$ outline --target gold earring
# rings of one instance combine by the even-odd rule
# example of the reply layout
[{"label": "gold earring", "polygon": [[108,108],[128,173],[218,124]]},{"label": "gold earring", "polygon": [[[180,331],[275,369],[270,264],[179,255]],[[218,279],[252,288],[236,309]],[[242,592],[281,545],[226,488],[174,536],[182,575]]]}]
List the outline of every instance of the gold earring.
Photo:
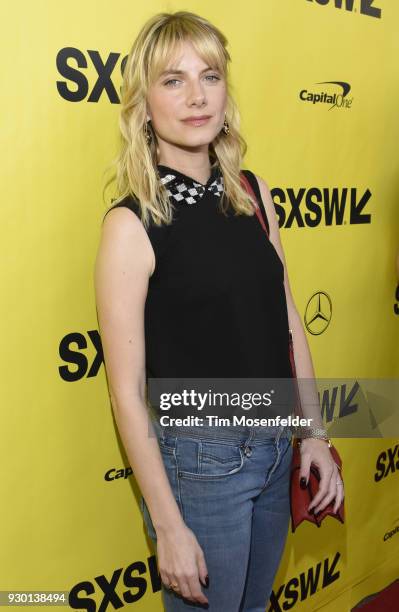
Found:
[{"label": "gold earring", "polygon": [[228,135],[230,131],[228,122],[227,122],[226,118],[225,118],[223,126],[223,132],[227,135]]},{"label": "gold earring", "polygon": [[149,121],[145,123],[144,128],[144,132],[147,144],[150,145],[150,144],[152,140],[152,136],[148,126],[149,122]]}]

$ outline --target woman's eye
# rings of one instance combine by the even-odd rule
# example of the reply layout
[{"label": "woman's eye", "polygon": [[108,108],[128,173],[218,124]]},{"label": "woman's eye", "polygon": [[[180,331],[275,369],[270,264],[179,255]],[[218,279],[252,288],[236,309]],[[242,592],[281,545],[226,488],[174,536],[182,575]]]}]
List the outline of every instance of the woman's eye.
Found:
[{"label": "woman's eye", "polygon": [[177,82],[179,80],[177,79],[171,79],[164,83],[165,86],[171,83]]},{"label": "woman's eye", "polygon": [[[213,82],[221,80],[219,79],[221,78],[216,75],[206,75],[206,77],[205,78],[210,80],[210,82]],[[179,82],[179,79],[170,79],[164,83],[165,86],[169,86],[170,85],[173,87],[175,83]]]}]

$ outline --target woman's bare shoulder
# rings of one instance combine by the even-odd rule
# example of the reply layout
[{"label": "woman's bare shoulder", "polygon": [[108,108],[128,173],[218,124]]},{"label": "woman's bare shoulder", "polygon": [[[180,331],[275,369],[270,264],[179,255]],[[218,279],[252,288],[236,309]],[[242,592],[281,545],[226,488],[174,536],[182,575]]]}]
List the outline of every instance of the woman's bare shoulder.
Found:
[{"label": "woman's bare shoulder", "polygon": [[127,199],[109,208],[102,221],[101,234],[97,256],[97,266],[106,267],[111,274],[128,266],[131,271],[136,268],[137,272],[141,270],[146,274],[151,275],[155,266],[155,258],[152,245],[139,214],[139,205]]}]

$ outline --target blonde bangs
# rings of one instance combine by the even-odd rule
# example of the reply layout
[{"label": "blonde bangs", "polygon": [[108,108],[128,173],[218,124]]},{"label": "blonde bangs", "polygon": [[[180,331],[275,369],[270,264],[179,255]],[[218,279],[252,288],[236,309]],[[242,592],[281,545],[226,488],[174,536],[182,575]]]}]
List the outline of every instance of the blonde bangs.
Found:
[{"label": "blonde bangs", "polygon": [[231,60],[229,54],[217,36],[207,27],[200,23],[182,19],[181,21],[169,21],[160,31],[158,36],[154,36],[147,55],[147,88],[159,78],[163,71],[177,67],[171,62],[178,61],[181,51],[182,43],[186,41],[190,42],[201,59],[214,70],[216,70],[225,78],[227,78],[227,62]]}]

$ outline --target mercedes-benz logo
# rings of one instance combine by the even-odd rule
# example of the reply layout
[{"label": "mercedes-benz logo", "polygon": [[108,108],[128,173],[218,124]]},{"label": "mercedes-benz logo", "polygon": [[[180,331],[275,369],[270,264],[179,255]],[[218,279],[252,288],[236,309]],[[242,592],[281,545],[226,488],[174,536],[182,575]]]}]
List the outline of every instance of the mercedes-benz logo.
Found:
[{"label": "mercedes-benz logo", "polygon": [[332,315],[332,303],[330,297],[324,291],[318,291],[311,296],[306,307],[304,321],[307,331],[313,335],[319,335],[325,331],[331,321]]}]

